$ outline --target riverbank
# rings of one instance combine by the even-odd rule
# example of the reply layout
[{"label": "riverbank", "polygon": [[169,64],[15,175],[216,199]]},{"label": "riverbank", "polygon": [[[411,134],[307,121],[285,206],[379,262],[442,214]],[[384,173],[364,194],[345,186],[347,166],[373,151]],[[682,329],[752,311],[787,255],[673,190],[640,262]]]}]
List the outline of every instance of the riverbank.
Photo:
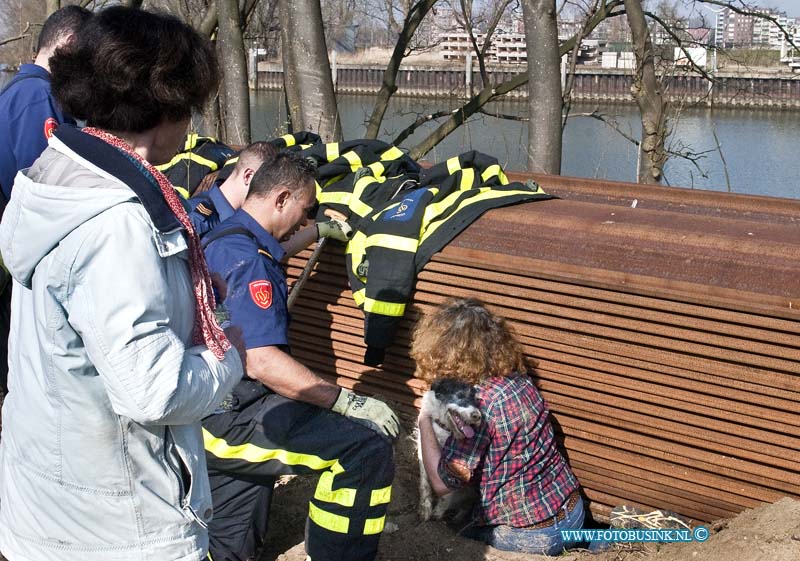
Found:
[{"label": "riverbank", "polygon": [[[716,73],[714,82],[709,81],[705,76],[677,67],[665,79],[665,92],[669,101],[708,107],[770,108],[800,110],[800,75],[775,69],[743,72],[720,71]],[[466,98],[484,87],[477,66],[471,71],[462,66],[444,65],[423,59],[414,63],[401,66],[397,77],[398,95],[412,97],[449,97]],[[631,103],[632,69],[609,69],[596,66],[580,66],[575,69],[573,99],[579,101],[606,103]],[[375,94],[381,89],[385,65],[372,62],[334,64],[332,68],[337,93],[345,94]],[[258,62],[257,78],[250,83],[255,89],[282,90],[284,86],[283,71],[281,62]],[[495,85],[521,76],[526,70],[522,64],[487,67],[488,82]],[[505,95],[507,99],[527,99],[527,88],[521,86]]]}]

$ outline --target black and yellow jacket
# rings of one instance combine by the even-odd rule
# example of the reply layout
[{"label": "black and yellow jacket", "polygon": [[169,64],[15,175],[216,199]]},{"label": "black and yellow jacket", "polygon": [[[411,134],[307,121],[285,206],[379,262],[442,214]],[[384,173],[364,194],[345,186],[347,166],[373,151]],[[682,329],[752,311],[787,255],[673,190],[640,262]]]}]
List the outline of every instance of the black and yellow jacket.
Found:
[{"label": "black and yellow jacket", "polygon": [[354,300],[365,313],[366,364],[376,366],[383,361],[385,349],[391,345],[398,322],[403,316],[412,293],[416,275],[431,257],[487,210],[526,201],[552,198],[534,184],[510,183],[495,158],[473,150],[424,170],[398,149],[377,141],[353,141],[349,143],[314,146],[314,154],[326,154],[321,170],[320,214],[328,207],[346,213],[357,232],[346,248],[347,270]]},{"label": "black and yellow jacket", "polygon": [[[302,151],[303,156],[314,160],[318,166],[317,177],[318,185],[317,198],[320,206],[318,220],[324,219],[322,213],[327,207],[347,215],[352,226],[357,229],[359,222],[391,199],[393,191],[390,185],[408,180],[418,181],[421,167],[400,149],[379,140],[364,139],[337,143],[318,144]],[[365,174],[371,174],[375,179],[361,182],[356,180]]]},{"label": "black and yellow jacket", "polygon": [[189,198],[197,188],[200,183],[208,174],[218,170],[234,155],[235,150],[211,137],[200,136],[194,133],[190,133],[187,138],[182,151],[175,155],[171,161],[155,167],[165,174],[177,191],[185,198]]}]

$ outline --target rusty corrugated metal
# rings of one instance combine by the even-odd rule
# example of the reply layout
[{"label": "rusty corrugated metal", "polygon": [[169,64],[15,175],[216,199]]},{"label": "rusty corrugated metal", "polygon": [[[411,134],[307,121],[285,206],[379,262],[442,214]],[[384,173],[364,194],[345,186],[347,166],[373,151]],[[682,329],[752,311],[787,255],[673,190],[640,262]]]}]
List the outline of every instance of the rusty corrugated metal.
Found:
[{"label": "rusty corrugated metal", "polygon": [[[717,519],[786,495],[800,497],[800,312],[800,202],[795,201],[549,176],[534,176],[544,188],[562,199],[499,209],[487,213],[432,259],[419,276],[411,309],[381,369],[363,366],[363,317],[350,297],[340,247],[325,251],[293,311],[292,344],[296,357],[336,383],[393,400],[406,414],[413,415],[425,385],[412,377],[414,366],[407,353],[410,329],[417,314],[454,295],[475,295],[512,323],[528,355],[537,362],[538,385],[550,405],[568,455],[598,518],[605,518],[613,506],[623,503],[670,509],[702,522]],[[290,261],[289,278],[295,279],[310,251]]]}]

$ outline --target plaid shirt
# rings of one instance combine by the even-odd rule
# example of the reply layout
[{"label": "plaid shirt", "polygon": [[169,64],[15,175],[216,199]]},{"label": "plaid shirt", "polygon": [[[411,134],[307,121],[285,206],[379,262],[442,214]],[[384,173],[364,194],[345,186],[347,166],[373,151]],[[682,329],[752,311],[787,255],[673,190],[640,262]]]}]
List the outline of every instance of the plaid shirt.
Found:
[{"label": "plaid shirt", "polygon": [[469,484],[479,485],[481,498],[476,510],[477,522],[482,525],[509,525],[513,527],[526,527],[554,516],[572,492],[579,488],[579,483],[557,447],[547,407],[529,375],[513,375],[505,378],[495,377],[487,379],[479,386],[477,397],[484,421],[473,438],[458,442],[449,437],[444,446],[438,472],[445,484],[454,490]]}]

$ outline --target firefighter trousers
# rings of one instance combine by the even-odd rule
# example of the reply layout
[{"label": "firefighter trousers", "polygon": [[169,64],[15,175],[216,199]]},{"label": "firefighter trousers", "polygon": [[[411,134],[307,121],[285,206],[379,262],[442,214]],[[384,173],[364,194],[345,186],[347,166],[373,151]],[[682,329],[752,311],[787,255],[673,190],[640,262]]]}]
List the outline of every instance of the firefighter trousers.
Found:
[{"label": "firefighter trousers", "polygon": [[215,561],[243,561],[253,558],[265,533],[272,487],[277,475],[319,473],[320,477],[314,495],[310,501],[305,533],[305,549],[311,561],[371,561],[376,557],[379,538],[384,526],[394,472],[393,453],[390,441],[366,427],[328,410],[270,393],[239,411],[215,414],[203,420],[203,433],[215,514],[209,527],[210,557]]}]

